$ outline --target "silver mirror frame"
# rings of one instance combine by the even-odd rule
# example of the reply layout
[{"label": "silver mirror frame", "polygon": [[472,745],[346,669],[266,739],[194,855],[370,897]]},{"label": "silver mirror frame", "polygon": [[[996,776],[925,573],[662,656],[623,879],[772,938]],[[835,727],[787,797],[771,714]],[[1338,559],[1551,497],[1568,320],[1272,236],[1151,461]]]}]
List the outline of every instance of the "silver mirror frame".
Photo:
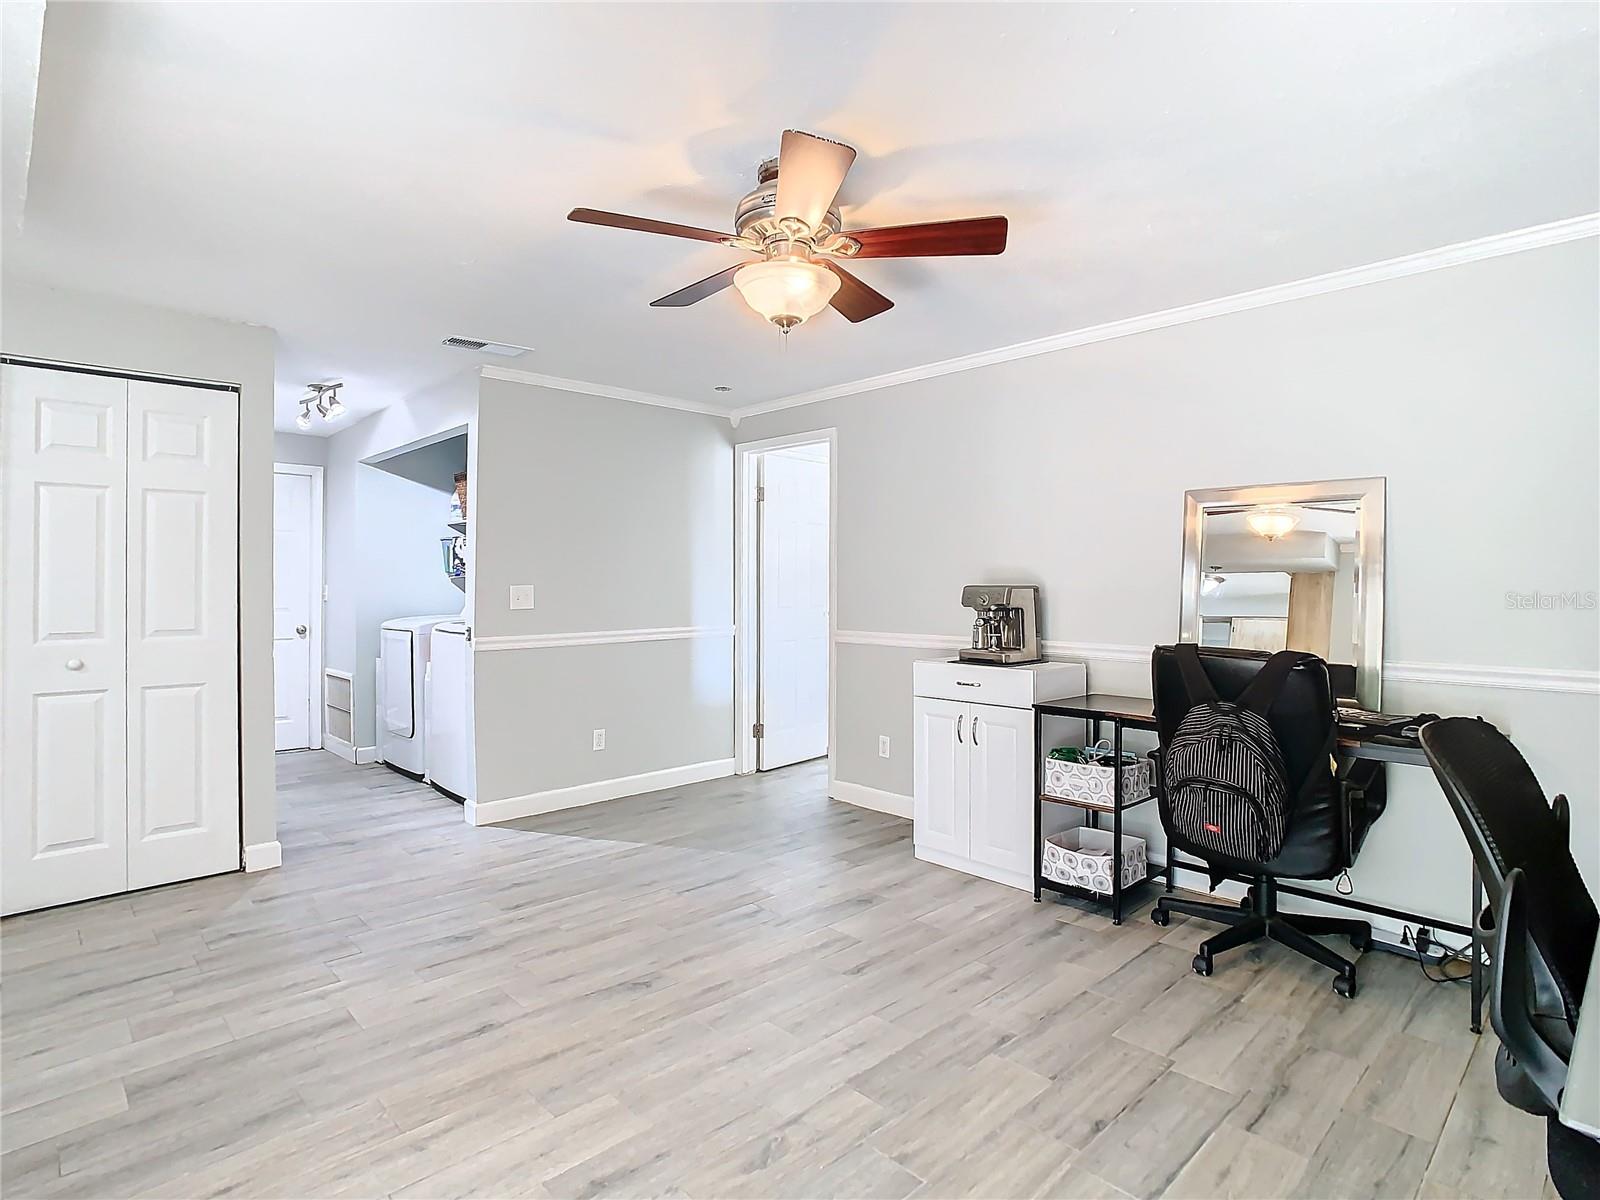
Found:
[{"label": "silver mirror frame", "polygon": [[1180,640],[1200,642],[1200,592],[1203,573],[1200,560],[1204,517],[1210,512],[1277,504],[1300,504],[1358,500],[1360,504],[1357,538],[1354,652],[1359,702],[1366,708],[1381,711],[1383,648],[1386,479],[1368,478],[1192,490],[1185,492],[1184,513]]}]

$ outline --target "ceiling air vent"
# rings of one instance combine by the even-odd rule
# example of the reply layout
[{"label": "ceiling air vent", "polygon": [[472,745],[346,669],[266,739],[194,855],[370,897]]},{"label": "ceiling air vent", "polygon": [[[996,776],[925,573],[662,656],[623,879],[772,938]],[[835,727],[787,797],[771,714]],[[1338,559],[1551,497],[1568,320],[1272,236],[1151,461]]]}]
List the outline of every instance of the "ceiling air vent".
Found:
[{"label": "ceiling air vent", "polygon": [[506,357],[516,357],[531,351],[530,347],[471,338],[453,336],[443,339],[442,345],[451,348]]}]

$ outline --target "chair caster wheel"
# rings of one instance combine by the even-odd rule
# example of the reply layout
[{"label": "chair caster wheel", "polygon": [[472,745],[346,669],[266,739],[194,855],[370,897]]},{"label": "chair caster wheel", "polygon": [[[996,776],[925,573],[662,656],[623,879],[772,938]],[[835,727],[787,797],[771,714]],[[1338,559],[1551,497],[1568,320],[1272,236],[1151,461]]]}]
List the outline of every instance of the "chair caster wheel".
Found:
[{"label": "chair caster wheel", "polygon": [[1202,976],[1211,976],[1213,972],[1213,965],[1210,956],[1202,954],[1194,957],[1192,961],[1192,969],[1195,974]]},{"label": "chair caster wheel", "polygon": [[1353,949],[1359,953],[1363,953],[1371,949],[1372,941],[1370,934],[1357,934],[1350,936],[1349,940]]},{"label": "chair caster wheel", "polygon": [[1156,926],[1166,927],[1170,925],[1170,913],[1163,909],[1159,908],[1154,908],[1151,913],[1151,920]]},{"label": "chair caster wheel", "polygon": [[1332,985],[1335,992],[1342,997],[1347,999],[1354,998],[1358,990],[1356,980],[1353,975],[1349,976],[1340,975],[1335,977]]}]

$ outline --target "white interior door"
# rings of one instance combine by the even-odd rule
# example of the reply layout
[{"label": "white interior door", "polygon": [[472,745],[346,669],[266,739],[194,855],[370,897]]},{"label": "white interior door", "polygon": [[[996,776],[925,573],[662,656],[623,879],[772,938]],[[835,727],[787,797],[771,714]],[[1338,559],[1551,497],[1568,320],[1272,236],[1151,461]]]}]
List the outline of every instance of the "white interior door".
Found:
[{"label": "white interior door", "polygon": [[914,838],[918,847],[964,857],[968,856],[971,791],[969,726],[971,706],[959,702],[918,697],[914,703],[915,743],[914,778]]},{"label": "white interior door", "polygon": [[274,667],[274,738],[276,751],[313,748],[313,677],[320,664],[313,664],[312,637],[318,605],[314,547],[316,515],[313,500],[313,477],[308,473],[279,470],[274,472],[274,588],[273,645]]},{"label": "white interior door", "polygon": [[127,768],[128,887],[137,888],[237,869],[241,861],[238,734],[237,397],[231,392],[142,381],[128,382],[127,677]]},{"label": "white interior door", "polygon": [[968,736],[971,747],[971,857],[978,862],[1027,877],[1032,873],[1034,757],[1033,711],[974,704]]},{"label": "white interior door", "polygon": [[0,908],[10,913],[123,891],[127,887],[125,804],[125,557],[127,381],[114,378],[8,365],[0,369],[0,421],[4,427],[4,620],[0,736]]},{"label": "white interior door", "polygon": [[767,770],[828,754],[829,515],[829,448],[824,444],[769,451],[758,458],[760,545],[759,600],[759,708],[762,736],[758,743],[758,769]]}]

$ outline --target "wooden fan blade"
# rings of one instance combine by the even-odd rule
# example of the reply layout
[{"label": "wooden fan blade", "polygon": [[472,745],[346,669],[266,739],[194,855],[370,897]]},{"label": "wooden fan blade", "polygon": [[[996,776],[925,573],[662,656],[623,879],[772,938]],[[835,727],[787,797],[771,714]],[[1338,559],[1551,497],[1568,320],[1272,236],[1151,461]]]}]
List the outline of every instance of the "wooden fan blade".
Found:
[{"label": "wooden fan blade", "polygon": [[842,183],[856,156],[856,151],[851,147],[799,131],[788,130],[783,133],[780,148],[775,217],[795,217],[814,229],[818,228],[832,205]]},{"label": "wooden fan blade", "polygon": [[685,307],[696,303],[724,289],[732,284],[734,274],[746,263],[740,263],[651,302],[651,307]]},{"label": "wooden fan blade", "polygon": [[1008,221],[1003,215],[850,231],[845,235],[860,243],[861,249],[852,259],[933,256],[998,255],[1006,248]]},{"label": "wooden fan blade", "polygon": [[880,314],[893,307],[893,302],[833,262],[824,260],[823,264],[841,279],[841,286],[830,301],[831,306],[853,324]]},{"label": "wooden fan blade", "polygon": [[584,208],[575,208],[567,216],[571,221],[710,242],[721,242],[733,236],[705,229],[651,219]]}]

